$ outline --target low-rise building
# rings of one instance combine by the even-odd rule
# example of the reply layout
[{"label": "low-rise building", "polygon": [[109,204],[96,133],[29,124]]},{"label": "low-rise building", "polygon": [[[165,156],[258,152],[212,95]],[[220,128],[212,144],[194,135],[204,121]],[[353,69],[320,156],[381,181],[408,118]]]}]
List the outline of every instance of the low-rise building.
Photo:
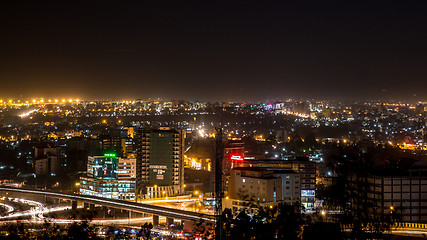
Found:
[{"label": "low-rise building", "polygon": [[87,172],[87,176],[80,178],[80,194],[116,199],[127,200],[135,200],[135,193],[136,159],[131,159],[116,157],[115,154],[106,154],[103,156],[88,156]]},{"label": "low-rise building", "polygon": [[300,178],[299,174],[293,171],[276,171],[264,168],[239,167],[232,169],[228,189],[228,193],[224,201],[224,207],[230,208],[234,211],[239,211],[246,209],[248,213],[253,213],[257,210],[258,206],[270,206],[285,202],[291,205],[300,201]]},{"label": "low-rise building", "polygon": [[427,169],[412,169],[412,170],[392,172],[387,171],[379,173],[362,176],[354,175],[348,178],[347,188],[347,192],[351,205],[353,209],[363,211],[378,216],[383,216],[395,212],[398,217],[404,222],[419,222],[417,223],[427,222]]},{"label": "low-rise building", "polygon": [[36,160],[35,163],[35,174],[38,175],[53,175],[57,174],[59,167],[59,165],[58,160],[56,156],[46,156],[44,157]]},{"label": "low-rise building", "polygon": [[298,158],[293,160],[249,160],[239,161],[235,163],[235,167],[248,167],[261,168],[273,170],[290,170],[295,172],[300,175],[300,183],[301,187],[300,192],[301,196],[301,204],[307,209],[314,209],[315,205],[316,178],[316,162],[312,161],[305,157]]}]

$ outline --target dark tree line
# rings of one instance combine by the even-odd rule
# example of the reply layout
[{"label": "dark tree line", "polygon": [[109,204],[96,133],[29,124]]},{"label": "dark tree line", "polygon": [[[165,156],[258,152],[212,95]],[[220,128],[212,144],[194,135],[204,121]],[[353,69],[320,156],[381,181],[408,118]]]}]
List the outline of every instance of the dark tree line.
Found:
[{"label": "dark tree line", "polygon": [[223,228],[225,240],[232,239],[240,239],[244,240],[255,239],[287,239],[291,240],[300,238],[302,232],[303,218],[299,209],[299,205],[294,205],[280,204],[272,208],[266,207],[260,207],[258,213],[252,216],[248,215],[243,209],[235,218],[230,209],[225,209],[223,212]]}]

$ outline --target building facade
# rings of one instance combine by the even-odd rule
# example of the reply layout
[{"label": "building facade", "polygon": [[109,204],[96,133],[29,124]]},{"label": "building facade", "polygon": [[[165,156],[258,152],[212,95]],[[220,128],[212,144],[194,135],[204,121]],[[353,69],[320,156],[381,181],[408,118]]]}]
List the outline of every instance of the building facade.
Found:
[{"label": "building facade", "polygon": [[87,173],[86,177],[81,177],[80,182],[80,194],[116,199],[125,200],[135,200],[135,188],[136,166],[136,159],[132,159],[117,157],[113,154],[104,154],[104,156],[88,156]]},{"label": "building facade", "polygon": [[38,175],[52,175],[52,176],[56,175],[59,169],[59,164],[58,160],[56,156],[46,156],[44,157],[36,160],[35,163],[35,174]]},{"label": "building facade", "polygon": [[234,212],[238,212],[244,209],[249,213],[255,213],[258,206],[272,206],[281,203],[294,204],[300,202],[300,175],[293,171],[276,171],[263,168],[243,167],[239,167],[231,169],[231,175],[229,180],[228,193],[226,198],[224,201],[224,207],[231,208]]},{"label": "building facade", "polygon": [[159,197],[159,191],[162,197],[171,196],[183,193],[184,177],[184,163],[183,156],[185,135],[183,131],[177,130],[173,130],[169,128],[161,128],[154,130],[139,130],[136,135],[137,148],[136,173],[136,178],[137,196],[139,199]]},{"label": "building facade", "polygon": [[427,222],[427,170],[412,170],[402,173],[387,175],[352,176],[348,178],[347,189],[347,194],[351,202],[352,209],[364,211],[368,209],[371,214],[379,216],[384,216],[393,212],[404,222],[412,222],[423,223]]},{"label": "building facade", "polygon": [[290,170],[295,172],[300,175],[300,184],[301,204],[307,209],[315,209],[316,175],[316,162],[311,161],[307,158],[301,158],[303,159],[287,160],[247,160],[235,162],[235,167],[257,167],[280,171],[281,170]]}]

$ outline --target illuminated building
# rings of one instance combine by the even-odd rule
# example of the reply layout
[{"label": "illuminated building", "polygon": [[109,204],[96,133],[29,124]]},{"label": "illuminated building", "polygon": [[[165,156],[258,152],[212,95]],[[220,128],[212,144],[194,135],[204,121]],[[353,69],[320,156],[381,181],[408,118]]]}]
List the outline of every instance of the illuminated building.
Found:
[{"label": "illuminated building", "polygon": [[295,160],[291,160],[287,161],[283,160],[252,160],[236,161],[232,164],[237,167],[257,167],[275,170],[291,170],[296,172],[301,175],[301,204],[307,209],[313,209],[315,206],[315,200],[316,178],[316,162],[310,161],[306,158],[298,158]]},{"label": "illuminated building", "polygon": [[105,156],[89,156],[88,158],[87,171],[87,176],[90,177],[102,179],[117,179],[118,173],[118,163],[117,158],[115,155],[111,154],[105,154]]},{"label": "illuminated building", "polygon": [[272,170],[264,168],[248,167],[232,168],[228,189],[228,195],[224,201],[224,206],[230,208],[235,212],[238,212],[244,209],[247,209],[249,213],[255,213],[251,207],[255,202],[261,206],[271,206],[283,202],[290,204],[299,203],[300,201],[300,174],[293,171],[281,170]]},{"label": "illuminated building", "polygon": [[119,156],[123,156],[128,158],[132,158],[136,157],[136,155],[134,151],[134,143],[132,138],[114,137],[110,137],[102,140],[102,147],[104,151],[112,150],[116,152]]},{"label": "illuminated building", "polygon": [[200,138],[195,141],[191,144],[191,148],[188,150],[184,156],[185,168],[189,168],[197,170],[211,171],[212,167],[212,159],[214,159],[214,142],[212,138]]},{"label": "illuminated building", "polygon": [[87,176],[80,179],[80,193],[84,195],[89,195],[115,199],[130,200],[135,200],[135,183],[136,159],[130,159],[118,157],[114,154],[106,154],[103,156],[88,156],[87,172]]},{"label": "illuminated building", "polygon": [[127,132],[127,136],[130,138],[134,138],[134,127],[124,127],[123,130],[124,128]]},{"label": "illuminated building", "polygon": [[81,177],[80,182],[80,194],[84,195],[88,195],[107,198],[125,200],[135,200],[135,194],[134,190],[135,188],[135,181],[131,180],[104,179],[99,179],[87,177]]},{"label": "illuminated building", "polygon": [[189,168],[197,170],[211,171],[211,158],[205,158],[204,157],[196,158],[198,157],[192,158],[185,156],[184,157],[185,168]]},{"label": "illuminated building", "polygon": [[244,147],[244,143],[241,141],[236,141],[230,140],[232,141],[228,141],[228,142],[224,148],[223,168],[224,173],[226,176],[230,176],[230,171],[233,166],[233,161],[237,159],[232,159],[232,157],[242,156],[243,158],[243,154],[245,150]]},{"label": "illuminated building", "polygon": [[173,130],[169,128],[161,128],[157,130],[139,130],[136,138],[137,146],[137,173],[136,177],[137,185],[137,192],[138,198],[155,198],[181,194],[183,190],[184,178],[184,170],[183,151],[185,135],[181,130]]},{"label": "illuminated building", "polygon": [[134,158],[119,158],[118,161],[118,178],[119,180],[128,179],[135,179],[136,175],[136,159]]}]

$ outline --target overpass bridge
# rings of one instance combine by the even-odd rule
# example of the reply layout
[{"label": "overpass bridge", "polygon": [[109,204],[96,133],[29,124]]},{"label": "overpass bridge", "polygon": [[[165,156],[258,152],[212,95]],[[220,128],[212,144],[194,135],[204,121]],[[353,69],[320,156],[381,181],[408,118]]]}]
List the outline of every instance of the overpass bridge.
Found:
[{"label": "overpass bridge", "polygon": [[159,216],[166,217],[168,223],[173,222],[174,219],[184,220],[184,223],[189,222],[191,226],[195,222],[202,221],[206,223],[215,223],[215,217],[211,215],[189,211],[164,207],[141,203],[119,200],[110,199],[93,196],[72,194],[41,190],[24,189],[20,188],[6,187],[0,187],[0,192],[9,192],[44,196],[53,198],[71,200],[73,205],[77,205],[77,202],[82,202],[92,204],[102,205],[102,206],[142,213],[153,214],[153,225],[157,225]]}]

